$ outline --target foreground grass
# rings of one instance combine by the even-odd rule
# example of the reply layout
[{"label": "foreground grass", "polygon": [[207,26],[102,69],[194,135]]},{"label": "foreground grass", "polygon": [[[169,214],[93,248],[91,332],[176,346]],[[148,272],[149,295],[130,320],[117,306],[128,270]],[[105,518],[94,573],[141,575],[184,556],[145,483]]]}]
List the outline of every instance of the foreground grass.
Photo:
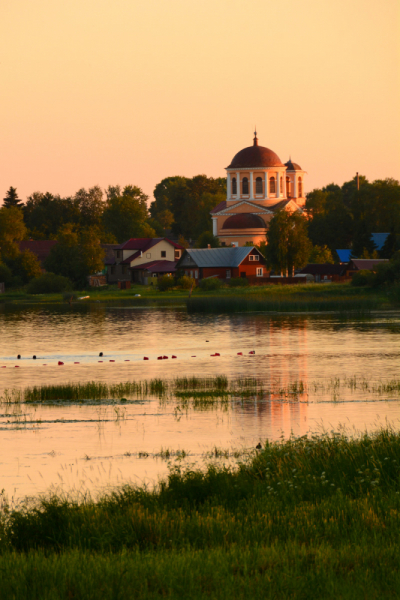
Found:
[{"label": "foreground grass", "polygon": [[400,595],[399,549],[400,471],[400,434],[386,430],[354,441],[341,436],[293,439],[286,442],[270,444],[236,469],[210,466],[206,472],[175,469],[155,491],[126,487],[94,501],[53,497],[29,502],[22,508],[6,511],[2,519],[0,537],[0,596],[6,598],[231,598],[396,598]]}]

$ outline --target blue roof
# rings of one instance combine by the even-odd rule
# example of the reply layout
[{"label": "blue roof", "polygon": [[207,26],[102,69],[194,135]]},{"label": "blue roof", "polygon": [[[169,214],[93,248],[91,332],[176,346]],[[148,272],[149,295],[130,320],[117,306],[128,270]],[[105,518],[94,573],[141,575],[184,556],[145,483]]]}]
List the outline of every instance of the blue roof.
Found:
[{"label": "blue roof", "polygon": [[336,253],[338,254],[340,262],[345,263],[343,262],[348,262],[350,261],[351,249],[336,249]]},{"label": "blue roof", "polygon": [[373,241],[376,246],[377,251],[381,250],[389,234],[390,233],[372,233],[371,236]]}]

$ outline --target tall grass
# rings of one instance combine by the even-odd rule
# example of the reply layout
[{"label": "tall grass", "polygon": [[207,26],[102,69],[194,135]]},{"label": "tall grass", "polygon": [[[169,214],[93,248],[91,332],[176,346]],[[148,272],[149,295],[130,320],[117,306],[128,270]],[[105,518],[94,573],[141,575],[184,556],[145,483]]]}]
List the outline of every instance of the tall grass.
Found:
[{"label": "tall grass", "polygon": [[305,297],[293,295],[276,294],[270,297],[266,294],[262,295],[225,296],[205,297],[194,296],[187,300],[187,310],[191,313],[228,313],[258,311],[289,312],[332,312],[345,314],[349,312],[359,315],[367,314],[382,305],[382,301],[376,297],[364,296],[355,296],[325,297],[317,294],[304,296]]},{"label": "tall grass", "polygon": [[0,528],[0,562],[1,592],[5,598],[131,598],[153,598],[157,597],[224,598],[272,597],[281,598],[362,598],[397,597],[400,589],[400,548],[398,542],[400,519],[400,434],[383,430],[374,435],[365,435],[356,440],[340,435],[294,439],[278,443],[270,443],[234,468],[209,466],[206,472],[177,468],[153,491],[128,486],[105,495],[96,502],[88,498],[80,501],[54,496],[29,502],[24,507],[3,513]]}]

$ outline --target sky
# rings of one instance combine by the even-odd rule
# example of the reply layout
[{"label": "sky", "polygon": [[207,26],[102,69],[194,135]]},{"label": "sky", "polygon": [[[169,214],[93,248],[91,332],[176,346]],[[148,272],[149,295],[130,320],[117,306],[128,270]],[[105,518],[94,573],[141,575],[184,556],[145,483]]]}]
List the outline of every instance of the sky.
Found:
[{"label": "sky", "polygon": [[205,174],[210,177],[225,177],[225,168],[238,151],[251,144],[256,125],[260,144],[274,150],[284,163],[290,158],[307,171],[305,191],[334,182],[340,185],[359,172],[371,181],[391,177],[400,180],[400,4],[398,0],[153,0],[0,0],[0,200],[10,186],[16,187],[21,200],[36,191],[70,196],[83,187],[133,184],[139,186],[152,200],[153,187],[167,176]]}]

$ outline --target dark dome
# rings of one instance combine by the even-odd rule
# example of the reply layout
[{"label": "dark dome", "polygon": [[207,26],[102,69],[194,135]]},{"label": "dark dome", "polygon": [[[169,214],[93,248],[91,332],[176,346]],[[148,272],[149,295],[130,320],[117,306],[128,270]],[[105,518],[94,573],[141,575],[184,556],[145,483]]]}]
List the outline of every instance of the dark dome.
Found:
[{"label": "dark dome", "polygon": [[223,224],[222,229],[265,229],[266,225],[262,218],[256,214],[246,213],[241,213],[234,215],[230,216]]},{"label": "dark dome", "polygon": [[254,145],[243,149],[236,154],[230,164],[227,168],[245,168],[268,167],[283,166],[283,165],[276,153],[266,147],[258,146],[258,141],[256,136],[254,139]]},{"label": "dark dome", "polygon": [[292,162],[291,159],[286,163],[285,162],[285,166],[287,166],[287,170],[290,171],[302,170],[300,166],[296,163]]}]

